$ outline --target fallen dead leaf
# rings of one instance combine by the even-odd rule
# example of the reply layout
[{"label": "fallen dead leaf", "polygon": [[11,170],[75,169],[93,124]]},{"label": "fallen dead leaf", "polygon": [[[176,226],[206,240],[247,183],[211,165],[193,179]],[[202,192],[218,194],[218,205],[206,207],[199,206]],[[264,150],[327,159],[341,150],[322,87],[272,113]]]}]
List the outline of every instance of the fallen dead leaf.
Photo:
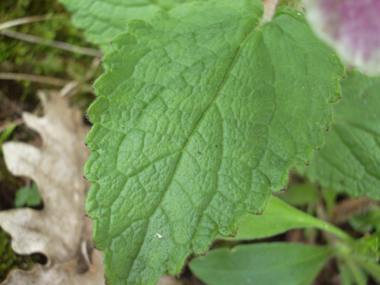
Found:
[{"label": "fallen dead leaf", "polygon": [[89,129],[83,122],[83,117],[80,111],[69,107],[67,101],[54,92],[47,94],[39,93],[45,110],[45,115],[41,118],[28,113],[23,113],[23,119],[26,125],[40,134],[43,140],[43,147],[40,149],[25,143],[11,142],[4,144],[3,149],[6,164],[12,174],[19,176],[27,176],[36,182],[45,206],[41,211],[28,208],[16,209],[0,212],[0,226],[12,236],[12,247],[17,253],[26,255],[39,252],[45,254],[48,260],[47,265],[36,265],[32,271],[26,272],[19,270],[12,271],[3,284],[104,284],[103,269],[101,258],[101,253],[91,248],[92,232],[92,221],[84,216],[84,203],[89,184],[83,179],[82,172],[83,166],[89,155],[89,150],[82,144]]},{"label": "fallen dead leaf", "polygon": [[[84,140],[89,128],[83,124],[81,112],[69,107],[67,101],[54,92],[48,94],[39,93],[45,110],[45,115],[40,118],[28,113],[23,113],[23,120],[28,127],[38,132],[42,137],[43,145],[41,149],[25,143],[10,142],[3,145],[3,150],[6,163],[11,173],[17,176],[26,176],[32,179],[37,183],[44,205],[43,210],[36,210],[28,208],[14,209],[0,212],[0,226],[12,235],[12,247],[17,253],[26,255],[38,252],[47,255],[48,263],[44,265],[37,264],[31,271],[13,270],[1,285],[18,285],[22,284],[35,285],[90,285],[105,284],[102,257],[102,253],[92,248],[92,220],[84,216],[84,202],[89,186],[82,176],[84,164],[89,155],[89,151],[84,145]],[[162,285],[181,285],[178,281],[168,275],[164,275],[157,284]]]}]

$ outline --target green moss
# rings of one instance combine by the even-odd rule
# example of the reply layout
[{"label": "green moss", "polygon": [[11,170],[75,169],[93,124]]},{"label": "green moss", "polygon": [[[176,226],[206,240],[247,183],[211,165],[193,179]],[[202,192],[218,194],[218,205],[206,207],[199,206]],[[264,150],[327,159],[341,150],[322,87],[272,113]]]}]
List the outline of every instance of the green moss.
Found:
[{"label": "green moss", "polygon": [[[79,79],[87,72],[92,63],[93,57],[74,53],[55,48],[33,43],[23,41],[0,35],[0,69],[3,72],[32,74],[71,80]],[[63,17],[15,26],[9,29],[18,32],[33,35],[41,38],[64,42],[78,46],[87,47],[97,49],[99,48],[86,42],[82,32],[74,27],[70,21],[70,14],[66,12],[63,6],[56,0],[16,0],[12,1],[0,1],[0,22],[5,22],[19,18],[31,16],[61,14]],[[23,90],[23,93],[14,94],[11,89],[9,95],[15,98],[26,98],[31,96],[35,97],[35,94],[38,89],[52,88],[52,86],[37,83],[25,84],[24,81],[18,83]],[[2,89],[9,90],[8,85],[13,84],[6,81],[2,81]],[[87,96],[91,97],[90,102],[93,98],[89,93]]]}]

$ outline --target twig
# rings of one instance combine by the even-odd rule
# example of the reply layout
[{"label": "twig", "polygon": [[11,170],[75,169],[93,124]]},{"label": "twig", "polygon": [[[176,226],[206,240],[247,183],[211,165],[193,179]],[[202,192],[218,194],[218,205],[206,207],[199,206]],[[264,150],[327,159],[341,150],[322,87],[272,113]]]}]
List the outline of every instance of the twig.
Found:
[{"label": "twig", "polygon": [[82,241],[81,246],[81,252],[85,262],[89,270],[92,266],[89,256],[89,253],[87,249],[87,245],[86,241]]},{"label": "twig", "polygon": [[68,92],[62,95],[61,95],[60,91],[59,94],[62,96],[67,96],[69,97],[79,92],[88,93],[93,93],[93,89],[91,85],[87,84],[79,84],[78,86],[70,90],[68,90]]},{"label": "twig", "polygon": [[0,30],[23,24],[45,20],[55,19],[63,17],[66,14],[62,13],[59,13],[61,14],[49,15],[33,16],[29,17],[21,18],[5,22],[1,24],[0,25]]},{"label": "twig", "polygon": [[72,81],[65,85],[59,92],[60,96],[64,97],[65,96],[71,92],[71,91],[76,89],[79,83],[77,80],[73,80],[75,81]]},{"label": "twig", "polygon": [[[92,63],[90,68],[83,78],[82,78],[79,80],[72,81],[64,86],[59,92],[60,96],[65,96],[70,93],[75,93],[78,88],[83,83],[89,80],[94,74],[101,61],[100,58],[95,58]],[[85,90],[89,88],[90,88],[90,91],[92,91],[90,86],[85,86]]]},{"label": "twig", "polygon": [[95,58],[92,63],[90,68],[86,74],[83,79],[83,83],[84,82],[88,80],[91,79],[92,75],[93,76],[101,61],[101,59],[99,58]]},{"label": "twig", "polygon": [[278,0],[262,0],[264,7],[264,20],[268,21],[272,20],[272,19],[274,15],[278,4]]},{"label": "twig", "polygon": [[44,39],[39,37],[27,34],[21,33],[6,29],[2,29],[4,30],[0,30],[0,34],[10,37],[29,42],[34,43],[45,45],[57,48],[68,51],[85,55],[99,57],[103,56],[103,53],[101,51],[89,48],[86,48],[73,45],[62,42],[51,40]]},{"label": "twig", "polygon": [[17,80],[30,81],[42,83],[51,85],[60,86],[64,86],[70,82],[71,81],[49,77],[35,75],[18,73],[0,73],[0,80]]}]

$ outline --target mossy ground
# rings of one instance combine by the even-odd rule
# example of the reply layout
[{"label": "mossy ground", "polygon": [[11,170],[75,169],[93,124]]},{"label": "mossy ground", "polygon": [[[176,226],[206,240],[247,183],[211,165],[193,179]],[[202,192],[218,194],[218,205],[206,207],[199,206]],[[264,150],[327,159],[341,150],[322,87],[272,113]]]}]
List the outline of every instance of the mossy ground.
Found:
[{"label": "mossy ground", "polygon": [[[14,39],[0,34],[0,72],[29,74],[45,76],[69,80],[79,79],[87,72],[92,63],[93,57],[70,52],[56,48]],[[18,32],[33,35],[41,38],[63,42],[82,47],[99,48],[88,43],[80,30],[76,29],[70,22],[70,14],[67,13],[62,5],[56,0],[5,0],[0,2],[0,23],[29,16],[52,15],[60,14],[59,18],[45,20],[37,22],[16,26],[9,29]],[[53,88],[58,88],[51,85],[38,83],[27,81],[13,81],[0,79],[0,90],[9,98],[13,101],[23,104],[22,109],[28,111],[32,111],[39,102],[35,92],[40,89]],[[80,105],[85,107],[94,99],[90,93],[77,94],[70,99],[74,102],[83,101]],[[99,68],[97,75],[102,71]]]}]

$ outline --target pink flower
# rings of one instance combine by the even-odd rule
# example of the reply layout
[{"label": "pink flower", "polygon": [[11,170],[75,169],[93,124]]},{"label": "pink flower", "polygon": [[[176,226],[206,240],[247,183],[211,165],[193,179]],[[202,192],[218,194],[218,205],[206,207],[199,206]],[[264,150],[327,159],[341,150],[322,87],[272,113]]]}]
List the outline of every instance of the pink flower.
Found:
[{"label": "pink flower", "polygon": [[307,17],[311,25],[319,36],[333,47],[335,48],[337,52],[346,63],[358,68],[365,73],[372,75],[380,74],[380,0],[305,0]]}]

